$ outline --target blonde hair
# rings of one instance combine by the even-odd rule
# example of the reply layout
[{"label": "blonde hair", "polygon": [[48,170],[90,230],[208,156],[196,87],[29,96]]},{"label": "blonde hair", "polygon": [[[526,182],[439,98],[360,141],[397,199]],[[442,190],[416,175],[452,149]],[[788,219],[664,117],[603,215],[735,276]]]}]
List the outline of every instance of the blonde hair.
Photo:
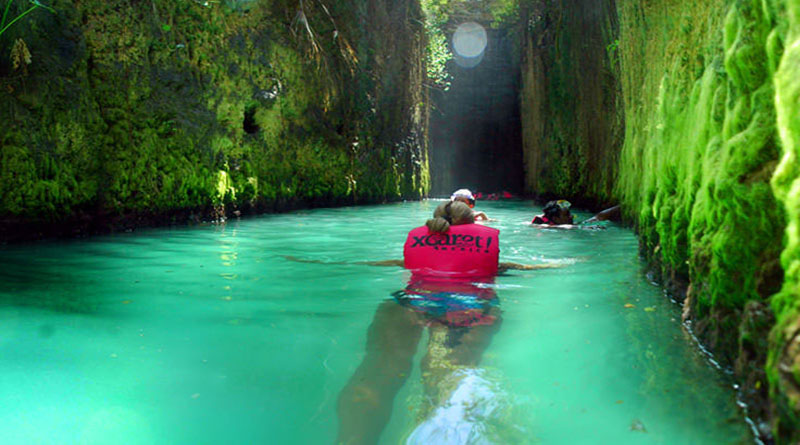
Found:
[{"label": "blonde hair", "polygon": [[453,201],[440,204],[435,210],[433,214],[434,218],[427,220],[426,225],[431,232],[440,233],[446,233],[449,229],[450,225],[457,225],[474,223],[474,217],[473,212],[466,203],[458,201]]}]

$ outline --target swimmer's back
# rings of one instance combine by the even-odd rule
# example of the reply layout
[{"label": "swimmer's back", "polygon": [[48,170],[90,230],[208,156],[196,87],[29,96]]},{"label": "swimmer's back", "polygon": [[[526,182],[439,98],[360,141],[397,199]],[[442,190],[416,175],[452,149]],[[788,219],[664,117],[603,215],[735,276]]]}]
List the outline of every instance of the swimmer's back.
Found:
[{"label": "swimmer's back", "polygon": [[426,276],[461,277],[479,277],[492,276],[497,273],[499,253],[499,230],[493,228],[475,224],[452,225],[446,233],[431,233],[426,226],[418,227],[409,232],[404,248],[404,266],[416,274]]}]

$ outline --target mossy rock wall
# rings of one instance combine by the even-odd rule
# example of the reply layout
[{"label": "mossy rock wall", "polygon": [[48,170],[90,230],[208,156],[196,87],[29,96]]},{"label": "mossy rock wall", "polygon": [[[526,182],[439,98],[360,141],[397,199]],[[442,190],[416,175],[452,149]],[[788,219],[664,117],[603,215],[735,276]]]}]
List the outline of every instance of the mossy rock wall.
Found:
[{"label": "mossy rock wall", "polygon": [[[643,249],[656,274],[684,304],[684,314],[701,340],[725,366],[734,369],[751,418],[771,421],[778,442],[800,442],[800,271],[800,166],[797,161],[800,128],[800,3],[796,0],[711,0],[699,3],[674,0],[611,0],[587,2],[560,0],[553,2],[527,2],[527,28],[523,44],[523,130],[530,191],[567,197],[577,194],[596,200],[621,202],[625,219],[635,226]],[[607,74],[619,80],[618,99],[587,100],[585,85],[614,91],[614,82],[606,79]],[[587,31],[588,18],[602,16],[608,7],[614,17],[596,21],[603,25]],[[600,145],[591,145],[587,134],[605,134]],[[600,65],[598,55],[602,53],[608,59]],[[596,124],[595,133],[584,130]],[[769,425],[760,431],[768,437]]]},{"label": "mossy rock wall", "polygon": [[783,281],[779,259],[786,218],[769,185],[780,154],[774,99],[773,76],[782,52],[785,20],[779,1],[719,0],[704,3],[619,0],[621,77],[625,109],[626,135],[620,159],[617,193],[628,219],[635,222],[643,249],[663,281],[670,285],[679,299],[686,288],[685,314],[691,318],[699,338],[725,363],[734,367],[743,383],[742,394],[751,404],[751,416],[762,418],[770,416],[766,401],[767,382],[764,371],[766,335],[773,321],[768,303]]},{"label": "mossy rock wall", "polygon": [[773,188],[777,197],[784,205],[787,222],[785,245],[781,258],[785,273],[782,291],[771,300],[777,323],[771,334],[768,372],[773,399],[780,415],[777,421],[776,430],[779,438],[786,443],[800,443],[800,243],[800,164],[798,160],[800,153],[800,0],[788,0],[786,4],[788,27],[785,42],[785,50],[775,77],[777,116],[777,124],[782,145],[782,157],[772,179]]},{"label": "mossy rock wall", "polygon": [[617,15],[613,1],[556,0],[552,1],[520,0],[521,18],[519,24],[522,86],[521,105],[526,193],[542,198],[554,197],[567,198],[589,206],[601,207],[611,202],[624,126],[618,76],[619,54],[614,39],[617,32]]},{"label": "mossy rock wall", "polygon": [[[6,239],[67,228],[84,230],[118,223],[220,216],[225,212],[378,201],[423,197],[428,191],[427,150],[428,105],[422,85],[424,78],[425,31],[418,1],[353,0],[337,2],[301,2],[297,0],[200,2],[192,0],[167,0],[155,2],[53,0],[54,13],[40,9],[20,20],[0,37],[0,237]],[[30,64],[15,64],[8,56],[18,38],[30,50]],[[9,14],[12,18],[29,6],[25,2],[13,2]]]}]

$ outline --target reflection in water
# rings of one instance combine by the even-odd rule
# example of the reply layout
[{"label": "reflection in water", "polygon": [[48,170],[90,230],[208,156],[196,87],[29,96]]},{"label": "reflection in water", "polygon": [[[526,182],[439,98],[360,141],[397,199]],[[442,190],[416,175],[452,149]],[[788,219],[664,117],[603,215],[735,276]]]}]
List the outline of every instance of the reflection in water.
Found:
[{"label": "reflection in water", "polygon": [[[220,249],[219,254],[222,266],[229,268],[234,268],[237,266],[239,242],[236,236],[238,231],[235,228],[230,231],[230,235],[227,234],[226,226],[223,223],[219,239]],[[232,289],[230,285],[223,286],[224,294],[221,298],[225,301],[229,301],[233,300]],[[226,280],[235,281],[239,278],[238,274],[230,272],[223,272],[218,275]]]},{"label": "reflection in water", "polygon": [[230,231],[231,235],[226,235],[226,231],[223,229],[218,242],[221,244],[220,258],[224,266],[231,267],[235,266],[238,259],[239,242],[236,237],[237,231],[235,228]]},{"label": "reflection in water", "polygon": [[481,357],[501,324],[499,301],[490,280],[475,282],[461,280],[412,277],[406,289],[393,293],[394,300],[386,300],[379,305],[367,334],[366,356],[340,394],[338,403],[339,431],[338,443],[376,443],[390,417],[395,396],[410,374],[413,359],[424,328],[429,329],[429,341],[420,365],[426,402],[422,404],[420,416],[422,422],[411,434],[408,443],[476,443],[485,440],[489,418],[499,411],[497,393],[478,367]]},{"label": "reflection in water", "polygon": [[83,258],[78,255],[59,257],[44,249],[38,250],[38,245],[3,256],[0,270],[0,307],[24,307],[49,311],[64,314],[75,314],[98,315],[108,313],[107,308],[102,305],[102,294],[97,291],[103,280],[95,277],[85,266],[93,263],[97,259],[89,249]]}]

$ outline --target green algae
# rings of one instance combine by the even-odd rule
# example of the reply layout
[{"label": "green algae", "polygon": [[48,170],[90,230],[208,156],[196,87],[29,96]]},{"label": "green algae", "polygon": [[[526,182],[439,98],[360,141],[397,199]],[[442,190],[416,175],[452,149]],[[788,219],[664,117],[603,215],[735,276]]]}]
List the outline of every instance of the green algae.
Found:
[{"label": "green algae", "polygon": [[619,79],[614,74],[618,69],[617,52],[613,44],[617,29],[616,11],[609,2],[576,3],[567,1],[556,1],[549,5],[535,1],[521,1],[519,7],[522,18],[519,22],[521,39],[522,75],[521,111],[523,122],[523,152],[526,168],[526,192],[539,197],[557,196],[577,201],[593,201],[599,204],[610,203],[617,170],[617,154],[624,128],[620,111]]},{"label": "green algae", "polygon": [[[2,147],[0,219],[66,221],[78,214],[96,215],[167,214],[176,210],[219,208],[210,215],[241,209],[378,201],[425,196],[427,192],[427,101],[423,87],[426,43],[419,6],[412,2],[394,5],[373,5],[365,1],[306,5],[303,13],[310,33],[298,33],[295,1],[209,3],[208,7],[189,0],[173,0],[145,6],[120,1],[59,2],[52,17],[38,17],[26,28],[11,28],[8,38],[24,38],[34,57],[27,77],[12,71],[8,61],[0,59],[0,95],[5,106],[0,109]],[[377,32],[362,25],[368,7],[379,16],[369,26],[392,28],[394,33]],[[5,34],[0,49],[7,52]]]},{"label": "green algae", "polygon": [[[738,360],[750,346],[747,335],[731,335],[757,322],[746,320],[748,303],[767,302],[780,286],[782,270],[775,260],[781,253],[784,216],[769,184],[779,156],[772,76],[776,58],[780,56],[785,28],[779,8],[774,2],[718,1],[702,6],[663,1],[649,3],[646,7],[635,1],[619,1],[621,73],[625,106],[626,135],[620,158],[619,179],[616,190],[629,219],[635,222],[645,251],[664,281],[688,284],[687,304],[699,335],[727,364]],[[744,393],[762,393],[767,386],[761,371],[760,377],[742,376],[746,383]],[[662,11],[669,8],[671,17],[684,17],[688,26],[676,27]],[[754,407],[755,417],[768,417],[765,407]],[[751,359],[763,361],[763,354]]]},{"label": "green algae", "polygon": [[[582,85],[596,86],[599,70],[576,69],[598,50],[577,56],[574,41],[585,42],[585,26],[573,29],[590,11],[564,3],[521,2],[527,23],[522,99],[528,188],[537,195],[579,196],[596,201],[621,201],[625,218],[635,225],[644,252],[659,277],[679,299],[686,297],[684,314],[693,319],[695,331],[723,362],[734,367],[742,384],[742,395],[750,404],[750,415],[759,419],[776,418],[777,439],[795,443],[800,418],[800,372],[799,349],[792,345],[798,329],[798,229],[797,142],[799,138],[797,25],[800,7],[796,1],[717,0],[700,4],[669,0],[648,1],[618,0],[602,35],[608,72],[620,82],[616,102],[604,100],[602,108],[583,103]],[[595,155],[583,129],[589,119],[601,120],[608,136],[624,128],[624,134],[609,138]],[[778,412],[766,404],[768,386]],[[764,338],[775,321],[768,348]],[[614,82],[607,82],[602,89],[614,91]]]},{"label": "green algae", "polygon": [[782,290],[771,300],[777,322],[771,333],[768,369],[772,395],[780,415],[776,427],[779,439],[788,443],[800,440],[798,429],[800,422],[800,351],[797,347],[798,322],[800,316],[800,236],[800,168],[797,158],[800,147],[800,84],[797,80],[797,74],[800,70],[800,1],[788,0],[786,4],[789,27],[786,40],[786,48],[775,76],[777,121],[782,147],[782,157],[772,179],[772,185],[776,196],[783,204],[787,220],[786,237],[786,247],[780,255],[785,274]]}]

